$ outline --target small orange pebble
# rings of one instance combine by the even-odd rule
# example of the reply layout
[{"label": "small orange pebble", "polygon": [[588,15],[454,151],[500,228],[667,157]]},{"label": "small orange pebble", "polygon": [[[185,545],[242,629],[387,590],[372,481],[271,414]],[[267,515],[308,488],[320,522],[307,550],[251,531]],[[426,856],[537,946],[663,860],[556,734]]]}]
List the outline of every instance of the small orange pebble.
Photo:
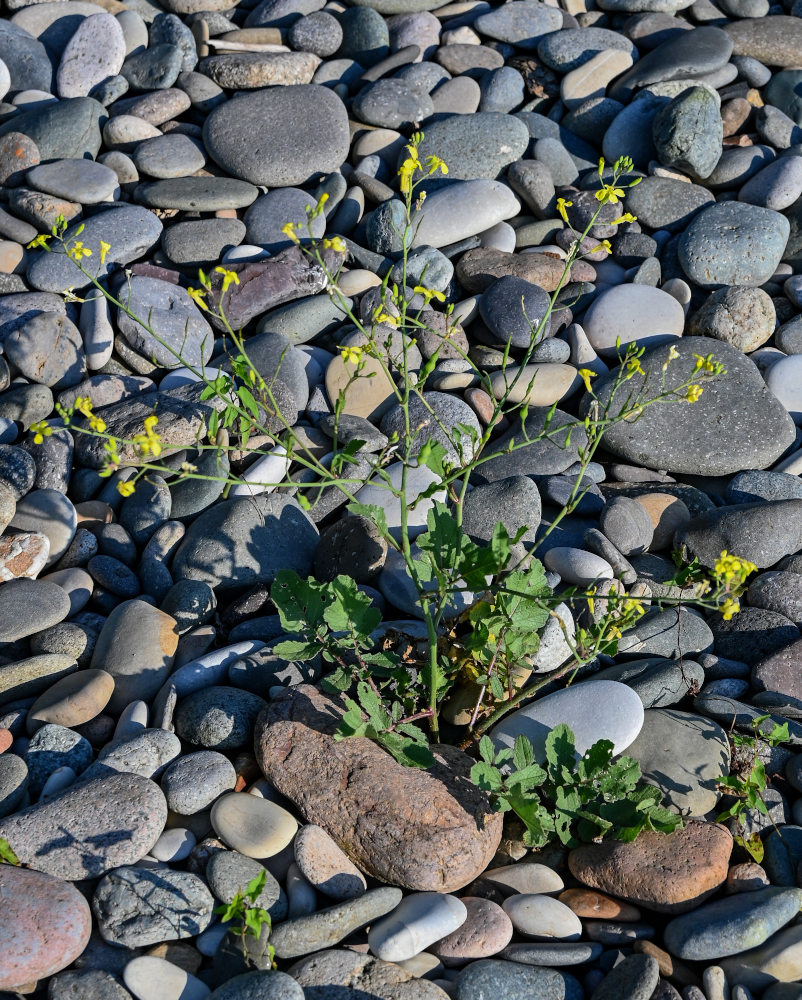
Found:
[{"label": "small orange pebble", "polygon": [[10,749],[13,743],[13,737],[10,731],[4,728],[5,729],[0,729],[0,754]]},{"label": "small orange pebble", "polygon": [[221,210],[216,210],[214,214],[216,218],[223,218],[234,219],[238,218],[236,209],[219,209]]},{"label": "small orange pebble", "polygon": [[557,897],[559,901],[568,906],[577,916],[581,917],[608,920],[612,919],[624,922],[634,922],[640,920],[641,916],[640,912],[636,907],[593,890],[579,888],[566,890]]}]

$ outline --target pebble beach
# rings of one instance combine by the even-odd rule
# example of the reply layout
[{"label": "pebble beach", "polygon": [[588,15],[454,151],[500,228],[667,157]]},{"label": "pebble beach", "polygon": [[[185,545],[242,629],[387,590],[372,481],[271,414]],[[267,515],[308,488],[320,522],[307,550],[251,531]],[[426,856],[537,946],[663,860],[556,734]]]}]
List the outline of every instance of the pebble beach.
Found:
[{"label": "pebble beach", "polygon": [[[802,999],[802,0],[455,0],[159,0],[3,0],[0,22],[0,835],[22,864],[0,864],[0,1000],[742,1000]],[[651,607],[607,655],[582,668],[570,687],[548,687],[490,732],[497,745],[568,723],[582,752],[602,738],[633,759],[685,824],[673,833],[528,850],[521,825],[466,779],[473,759],[456,748],[471,716],[458,692],[442,709],[448,735],[429,770],[403,767],[374,741],[333,739],[341,707],[320,688],[328,663],[288,661],[273,650],[285,637],[269,587],[282,569],[321,581],[350,576],[382,613],[382,629],[414,645],[427,639],[411,577],[371,519],[346,512],[346,495],[331,486],[302,506],[295,486],[265,487],[304,474],[287,459],[277,426],[222,454],[197,448],[215,409],[197,375],[232,372],[224,326],[197,296],[199,268],[212,276],[210,288],[301,444],[323,461],[334,438],[363,441],[351,470],[354,500],[383,507],[390,532],[401,530],[400,503],[377,484],[371,460],[405,427],[390,375],[396,343],[386,340],[387,366],[367,358],[367,378],[350,378],[348,351],[366,345],[342,304],[369,325],[384,277],[403,284],[400,169],[413,133],[423,133],[419,154],[447,165],[424,180],[405,272],[427,326],[405,349],[413,374],[437,354],[413,417],[457,456],[441,428],[483,430],[519,368],[514,398],[530,435],[577,420],[614,391],[622,346],[646,348],[630,386],[651,395],[684,379],[705,356],[722,366],[698,397],[661,403],[610,428],[590,465],[581,464],[582,435],[504,452],[522,428],[512,414],[493,427],[498,455],[473,472],[461,523],[472,540],[489,544],[498,521],[543,563],[552,589],[621,584]],[[694,596],[673,584],[675,551],[710,571],[725,551],[757,567],[735,616],[656,602]],[[738,741],[762,715],[789,731],[780,745],[760,744],[767,811],[717,823],[729,800],[717,780],[747,767]],[[125,446],[110,477],[103,440],[63,416],[82,399],[113,437],[131,440],[155,413],[165,471],[135,480],[141,454]],[[531,681],[568,663],[579,616],[571,601],[559,604],[523,670]],[[218,912],[258,875],[272,926],[240,940]],[[565,281],[561,277],[572,245],[600,205],[595,192],[620,156],[633,160],[621,202],[604,205]],[[83,263],[121,305],[112,305],[66,254],[31,245],[61,220],[86,253]],[[292,233],[326,195],[307,235],[323,240],[342,300]],[[425,465],[408,470],[410,502],[429,489],[435,476]],[[580,505],[542,540],[584,472]],[[425,531],[431,495],[410,507],[410,535]],[[533,352],[531,333],[558,288],[559,302]],[[732,837],[758,834],[764,846],[759,865]],[[239,276],[223,288],[216,267]],[[131,316],[149,317],[156,338]]]}]

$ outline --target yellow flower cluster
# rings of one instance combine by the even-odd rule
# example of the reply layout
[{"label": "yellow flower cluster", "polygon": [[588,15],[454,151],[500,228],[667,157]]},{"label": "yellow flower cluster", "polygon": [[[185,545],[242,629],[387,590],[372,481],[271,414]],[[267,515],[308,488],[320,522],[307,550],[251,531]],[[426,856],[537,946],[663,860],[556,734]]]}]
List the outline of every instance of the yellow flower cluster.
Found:
[{"label": "yellow flower cluster", "polygon": [[36,445],[43,443],[44,438],[53,435],[53,429],[45,419],[31,424],[30,430],[34,435],[33,441]]},{"label": "yellow flower cluster", "polygon": [[718,581],[729,590],[735,590],[743,586],[748,576],[757,571],[757,566],[749,561],[723,550],[714,567],[714,573]]},{"label": "yellow flower cluster", "polygon": [[102,433],[106,431],[106,425],[104,421],[93,412],[91,399],[88,397],[77,397],[74,404],[74,412],[80,412],[87,420],[91,430],[97,433]]},{"label": "yellow flower cluster", "polygon": [[135,436],[132,441],[140,457],[146,457],[150,455],[157,458],[161,455],[162,449],[161,438],[155,429],[158,422],[158,418],[154,413],[144,419],[144,433]]}]

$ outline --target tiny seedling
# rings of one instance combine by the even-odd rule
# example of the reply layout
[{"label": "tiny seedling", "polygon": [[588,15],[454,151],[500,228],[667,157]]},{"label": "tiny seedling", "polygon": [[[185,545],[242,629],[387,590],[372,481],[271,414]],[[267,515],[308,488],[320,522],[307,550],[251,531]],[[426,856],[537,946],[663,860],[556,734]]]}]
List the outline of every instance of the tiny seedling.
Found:
[{"label": "tiny seedling", "polygon": [[[233,924],[229,929],[240,937],[242,949],[246,962],[250,961],[246,940],[247,934],[259,939],[265,926],[270,930],[272,925],[269,912],[256,904],[264,888],[268,872],[263,870],[249,882],[245,890],[238,889],[230,903],[221,905],[215,908],[214,913],[221,916],[223,922]],[[274,959],[275,949],[269,944],[267,951],[271,967],[275,967]]]},{"label": "tiny seedling", "polygon": [[748,837],[744,836],[744,818],[749,811],[755,809],[760,813],[771,818],[764,796],[768,782],[764,764],[758,758],[759,738],[773,748],[789,740],[788,723],[779,724],[774,723],[770,732],[761,732],[760,727],[771,717],[767,714],[752,719],[752,736],[730,733],[730,739],[734,747],[751,750],[751,762],[748,772],[719,777],[717,785],[736,799],[731,806],[715,818],[718,823],[734,818],[738,823],[740,832],[732,837],[758,864],[763,860],[764,848],[760,835],[757,831]]}]

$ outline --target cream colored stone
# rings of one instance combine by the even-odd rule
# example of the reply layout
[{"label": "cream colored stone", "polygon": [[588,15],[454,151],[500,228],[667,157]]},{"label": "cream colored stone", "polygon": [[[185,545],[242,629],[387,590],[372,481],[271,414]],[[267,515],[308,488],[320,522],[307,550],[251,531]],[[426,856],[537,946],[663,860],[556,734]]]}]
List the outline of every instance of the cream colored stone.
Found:
[{"label": "cream colored stone", "polygon": [[524,403],[536,406],[549,406],[567,396],[576,384],[578,379],[577,370],[572,366],[564,364],[546,363],[536,363],[492,373],[490,379],[494,397],[500,400],[511,385],[508,401],[512,403]]},{"label": "cream colored stone", "polygon": [[379,361],[371,356],[363,354],[359,362],[346,361],[340,356],[335,357],[328,366],[325,378],[325,388],[332,405],[336,405],[340,392],[344,392],[345,404],[343,412],[375,420],[382,416],[395,402],[394,384]]},{"label": "cream colored stone", "polygon": [[211,811],[211,820],[214,831],[228,846],[251,858],[260,859],[269,858],[277,854],[290,844],[298,828],[296,820],[285,810],[271,801],[252,795],[236,792],[228,792],[216,801]]},{"label": "cream colored stone", "polygon": [[70,728],[88,721],[100,714],[109,702],[115,686],[113,676],[101,669],[83,669],[66,676],[57,681],[43,694],[37,700],[29,710],[27,720],[29,732],[36,732],[43,724],[52,723]]}]

